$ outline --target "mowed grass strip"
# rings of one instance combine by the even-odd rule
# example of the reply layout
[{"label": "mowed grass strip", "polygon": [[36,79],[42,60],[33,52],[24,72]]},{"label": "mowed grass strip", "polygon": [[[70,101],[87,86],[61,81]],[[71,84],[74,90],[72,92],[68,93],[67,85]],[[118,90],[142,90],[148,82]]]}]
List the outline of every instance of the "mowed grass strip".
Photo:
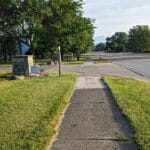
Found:
[{"label": "mowed grass strip", "polygon": [[82,56],[81,55],[80,60],[76,60],[78,59],[76,58],[65,60],[63,62],[64,65],[80,65],[84,64],[87,60],[87,57],[86,56]]},{"label": "mowed grass strip", "polygon": [[95,59],[94,61],[94,65],[95,64],[108,63],[112,62],[106,59],[100,58],[99,59]]},{"label": "mowed grass strip", "polygon": [[8,74],[9,76],[11,74],[10,71],[0,71],[0,81],[6,80]]},{"label": "mowed grass strip", "polygon": [[28,79],[21,81],[0,81],[0,150],[18,150],[22,149],[31,150],[40,150],[45,149],[50,139],[55,132],[55,126],[64,108],[68,102],[71,95],[76,78],[76,75],[72,74],[66,74],[59,78],[59,77],[36,78]]},{"label": "mowed grass strip", "polygon": [[85,63],[87,61],[82,60],[76,61],[78,60],[70,60],[62,62],[65,64],[63,65],[81,65]]},{"label": "mowed grass strip", "polygon": [[0,62],[0,66],[5,66],[3,67],[11,66],[13,64],[11,62],[9,63]]},{"label": "mowed grass strip", "polygon": [[141,150],[150,150],[150,83],[146,83],[144,82],[131,79],[116,77],[109,76],[105,76],[104,79],[106,83],[109,87],[113,95],[119,106],[122,110],[129,120],[129,121],[135,132],[135,139],[136,141],[139,145]]}]

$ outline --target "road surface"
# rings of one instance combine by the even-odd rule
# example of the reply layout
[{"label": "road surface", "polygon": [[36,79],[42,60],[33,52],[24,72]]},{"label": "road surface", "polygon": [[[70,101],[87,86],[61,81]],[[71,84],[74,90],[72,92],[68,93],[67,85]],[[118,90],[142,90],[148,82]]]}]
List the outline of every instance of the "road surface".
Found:
[{"label": "road surface", "polygon": [[92,55],[97,55],[95,56],[103,57],[103,58],[111,60],[114,64],[116,64],[133,72],[147,78],[150,78],[150,53],[143,54],[127,53],[108,53],[98,52],[94,52],[96,53],[92,53]]}]

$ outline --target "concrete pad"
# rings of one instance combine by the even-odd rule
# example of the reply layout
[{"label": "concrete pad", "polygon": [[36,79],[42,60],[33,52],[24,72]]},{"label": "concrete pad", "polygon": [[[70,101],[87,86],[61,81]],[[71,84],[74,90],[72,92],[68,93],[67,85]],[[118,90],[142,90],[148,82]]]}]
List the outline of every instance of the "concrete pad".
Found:
[{"label": "concrete pad", "polygon": [[100,77],[92,77],[88,76],[90,77],[79,77],[77,80],[75,87],[75,89],[96,89],[101,88],[99,89],[104,88],[105,88],[105,86],[101,80],[100,81]]}]

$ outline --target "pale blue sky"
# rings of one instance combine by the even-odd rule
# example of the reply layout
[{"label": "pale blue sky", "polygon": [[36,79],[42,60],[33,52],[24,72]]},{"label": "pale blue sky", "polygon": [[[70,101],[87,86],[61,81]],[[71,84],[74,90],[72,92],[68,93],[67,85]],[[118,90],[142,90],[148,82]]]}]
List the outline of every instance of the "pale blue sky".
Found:
[{"label": "pale blue sky", "polygon": [[85,4],[84,7],[84,12],[85,16],[95,19],[95,27],[97,27],[97,29],[95,29],[95,33],[94,38],[96,43],[100,42],[105,40],[106,37],[110,36],[115,33],[115,32],[120,31],[128,32],[129,28],[130,28],[135,25],[150,25],[150,0],[83,0]]}]

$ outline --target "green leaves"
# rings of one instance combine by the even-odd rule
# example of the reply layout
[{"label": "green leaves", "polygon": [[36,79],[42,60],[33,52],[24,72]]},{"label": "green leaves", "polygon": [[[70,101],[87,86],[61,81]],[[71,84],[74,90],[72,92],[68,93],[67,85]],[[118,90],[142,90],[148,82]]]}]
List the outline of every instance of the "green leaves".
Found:
[{"label": "green leaves", "polygon": [[109,51],[118,52],[122,51],[139,52],[149,52],[150,50],[150,30],[149,26],[145,25],[137,25],[130,29],[128,36],[126,33],[122,32],[116,32],[112,37],[108,37],[106,40],[106,49]]},{"label": "green leaves", "polygon": [[106,47],[108,49],[111,51],[116,52],[125,51],[127,42],[128,40],[128,35],[126,33],[122,32],[116,32],[114,35],[109,38],[107,38]]},{"label": "green leaves", "polygon": [[[45,17],[44,20],[43,24],[46,29],[47,41],[49,42],[46,42],[49,48],[53,49],[54,46],[56,51],[59,44],[62,48],[62,54],[69,52],[88,50],[87,44],[88,45],[93,45],[93,26],[91,20],[82,16],[81,10],[82,8],[82,1],[66,0],[62,0],[58,2],[57,2],[53,0],[49,1],[49,7],[51,8],[52,12],[52,16],[48,17]],[[42,37],[41,41],[43,41],[44,42]],[[87,34],[88,32],[88,36],[86,36]],[[88,39],[87,41],[87,37],[89,37]]]},{"label": "green leaves", "polygon": [[11,0],[7,0],[2,2],[0,9],[2,13],[2,19],[0,19],[0,24],[1,22],[0,28],[2,31],[7,29],[6,35],[10,37],[17,42],[22,42],[27,45],[32,53],[36,55],[44,55],[44,53],[54,53],[57,49],[58,45],[61,45],[63,52],[82,51],[86,51],[89,47],[93,45],[93,28],[92,21],[88,18],[82,17],[82,4],[83,4],[82,0],[58,0],[60,1],[52,0],[19,0],[15,1]]},{"label": "green leaves", "polygon": [[136,26],[131,29],[130,28],[129,35],[128,48],[130,51],[139,52],[149,52],[150,50],[150,28],[148,26],[144,25],[142,26]]}]

